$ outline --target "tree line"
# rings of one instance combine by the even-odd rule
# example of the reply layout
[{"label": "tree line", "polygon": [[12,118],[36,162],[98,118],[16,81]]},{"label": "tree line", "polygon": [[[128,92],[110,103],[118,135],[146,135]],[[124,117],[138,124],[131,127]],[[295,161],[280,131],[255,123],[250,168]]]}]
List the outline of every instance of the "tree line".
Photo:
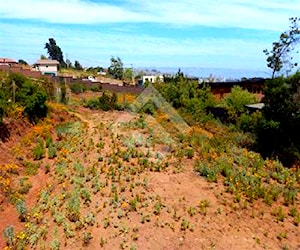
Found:
[{"label": "tree line", "polygon": [[[54,38],[49,38],[49,41],[45,43],[45,45],[44,49],[47,49],[48,59],[57,60],[59,63],[59,67],[62,68],[72,68],[78,70],[82,70],[84,69],[80,62],[77,60],[74,61],[74,66],[72,63],[68,58],[65,62],[62,49],[58,46]],[[122,80],[126,82],[131,82],[131,81],[133,77],[133,72],[131,68],[125,68],[123,63],[120,57],[116,57],[112,56],[110,59],[110,65],[107,70],[107,72],[109,76],[115,79]],[[91,67],[86,70],[90,72],[104,70],[102,67]],[[43,55],[42,58],[46,59]]]}]

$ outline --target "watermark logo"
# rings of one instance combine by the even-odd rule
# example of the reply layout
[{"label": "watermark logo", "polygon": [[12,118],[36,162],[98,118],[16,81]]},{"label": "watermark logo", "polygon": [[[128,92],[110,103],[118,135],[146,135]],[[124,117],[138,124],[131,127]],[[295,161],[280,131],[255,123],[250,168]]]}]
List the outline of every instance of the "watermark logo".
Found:
[{"label": "watermark logo", "polygon": [[[168,119],[176,129],[178,133],[185,134],[189,133],[191,130],[191,128],[171,105],[165,99],[153,85],[149,84],[144,90],[135,100],[129,107],[132,112],[137,113],[149,102],[152,102],[158,110],[167,115]],[[165,144],[174,146],[176,143],[171,134],[160,124],[158,120],[151,116],[147,116],[144,121],[141,118],[139,126],[143,129],[143,126],[147,126],[151,131],[150,138],[155,136],[162,139]],[[120,131],[120,127],[124,127],[124,123],[125,124],[129,125],[134,116],[124,114],[117,119],[113,125],[113,134],[118,135]],[[147,143],[147,139],[144,135],[136,130],[127,136],[132,138],[131,142],[131,146]]]}]

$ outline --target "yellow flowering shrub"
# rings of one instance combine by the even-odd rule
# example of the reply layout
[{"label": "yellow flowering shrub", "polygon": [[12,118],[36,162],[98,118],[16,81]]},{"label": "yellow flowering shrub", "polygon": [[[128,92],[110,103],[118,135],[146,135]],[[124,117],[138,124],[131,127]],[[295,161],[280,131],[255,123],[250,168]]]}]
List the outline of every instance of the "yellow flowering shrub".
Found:
[{"label": "yellow flowering shrub", "polygon": [[17,165],[13,164],[7,164],[3,165],[0,165],[0,192],[6,194],[6,195],[10,193],[12,177],[13,174],[16,174],[19,168]]}]

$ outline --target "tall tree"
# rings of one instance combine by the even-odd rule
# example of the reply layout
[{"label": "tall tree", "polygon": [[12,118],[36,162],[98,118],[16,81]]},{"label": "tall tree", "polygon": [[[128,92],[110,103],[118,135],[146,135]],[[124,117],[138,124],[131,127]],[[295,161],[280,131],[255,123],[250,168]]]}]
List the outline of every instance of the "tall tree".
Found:
[{"label": "tall tree", "polygon": [[119,57],[115,58],[116,57],[111,57],[111,64],[108,68],[108,73],[116,79],[118,79],[122,80],[123,78],[124,69],[123,67],[123,63]]},{"label": "tall tree", "polygon": [[[263,52],[267,55],[267,65],[272,71],[272,78],[274,78],[277,72],[281,71],[284,65],[287,65],[288,69],[287,72],[291,70],[291,68],[297,66],[297,62],[293,62],[293,57],[291,53],[294,49],[296,45],[300,40],[300,33],[299,22],[300,18],[296,17],[290,18],[291,25],[289,30],[282,33],[278,42],[274,42],[272,50],[268,51],[266,48]],[[298,53],[298,51],[295,52]]]},{"label": "tall tree", "polygon": [[44,48],[47,49],[47,52],[49,56],[49,59],[56,60],[59,62],[61,67],[65,67],[66,65],[66,64],[63,58],[63,53],[61,49],[56,43],[57,42],[53,39],[55,38],[49,38],[49,44],[48,42],[46,43]]},{"label": "tall tree", "polygon": [[74,65],[75,69],[80,70],[84,69],[83,68],[81,64],[80,65],[79,61],[75,60]]},{"label": "tall tree", "polygon": [[24,65],[28,65],[28,64],[25,60],[21,59],[20,60],[19,58],[18,63]]}]

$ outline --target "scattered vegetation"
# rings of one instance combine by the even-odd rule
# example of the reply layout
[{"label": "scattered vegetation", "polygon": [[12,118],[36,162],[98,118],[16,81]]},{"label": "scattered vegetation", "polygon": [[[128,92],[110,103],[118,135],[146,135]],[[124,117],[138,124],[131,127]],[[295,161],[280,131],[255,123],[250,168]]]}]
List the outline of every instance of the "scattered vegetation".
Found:
[{"label": "scattered vegetation", "polygon": [[[298,103],[299,73],[287,78],[276,78],[267,83],[264,110],[249,114],[244,105],[256,102],[255,96],[238,87],[234,87],[224,100],[216,100],[208,87],[199,87],[198,83],[189,80],[179,71],[175,77],[166,79],[166,83],[156,83],[155,86],[163,96],[187,122],[191,130],[185,133],[176,130],[169,113],[162,115],[162,108],[148,101],[138,114],[126,113],[133,119],[119,123],[117,131],[115,121],[104,112],[97,112],[97,117],[87,114],[77,115],[87,118],[80,121],[75,117],[53,116],[57,110],[64,112],[69,108],[45,102],[49,93],[37,83],[14,74],[4,77],[0,106],[0,118],[27,116],[34,124],[31,129],[12,150],[20,166],[9,164],[0,165],[0,207],[6,200],[14,205],[21,227],[18,231],[12,226],[6,226],[3,231],[7,247],[13,249],[42,248],[58,249],[80,244],[85,247],[97,246],[102,248],[118,246],[122,249],[136,249],[144,228],[168,230],[168,234],[180,235],[178,247],[183,245],[186,237],[199,233],[199,225],[211,225],[219,220],[218,216],[225,216],[229,219],[238,218],[243,213],[244,219],[253,220],[257,217],[283,229],[263,234],[267,239],[271,233],[276,243],[283,246],[294,232],[284,230],[285,222],[296,228],[300,223],[299,201],[300,179],[298,138],[296,134],[299,120]],[[202,179],[214,196],[191,199],[183,196],[173,198],[172,191],[182,193],[176,189],[187,172],[192,181]],[[105,110],[120,109],[116,94],[104,92],[99,98],[90,100],[85,104],[88,108]],[[38,173],[46,176],[45,183],[34,189],[36,201],[25,202],[31,187],[31,182]],[[216,118],[209,112],[209,108],[223,108],[229,116],[224,120]],[[121,62],[114,58],[110,73],[116,78],[125,77],[118,70]],[[72,93],[80,93],[85,91],[75,84]],[[262,238],[254,236],[253,243],[263,245]],[[10,87],[17,84],[16,95],[12,96]],[[158,176],[162,176],[167,180],[153,184]],[[164,132],[152,121],[158,121]],[[213,249],[216,244],[212,241],[208,243]],[[274,140],[267,145],[264,139]],[[117,117],[122,113],[110,112]],[[284,161],[285,157],[293,160],[289,162]],[[255,210],[256,206],[261,206],[262,210]],[[232,227],[233,222],[228,220],[228,225]],[[258,148],[262,155],[253,150]],[[44,171],[37,171],[42,166]],[[191,170],[198,174],[191,175]]]}]

